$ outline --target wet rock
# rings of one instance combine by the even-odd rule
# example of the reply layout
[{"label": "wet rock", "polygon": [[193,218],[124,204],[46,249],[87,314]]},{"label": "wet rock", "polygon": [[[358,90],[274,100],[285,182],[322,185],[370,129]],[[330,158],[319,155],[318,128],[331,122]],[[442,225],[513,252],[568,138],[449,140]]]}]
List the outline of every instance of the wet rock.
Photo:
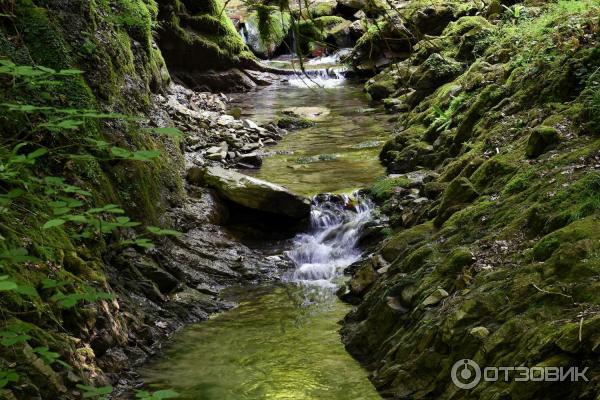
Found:
[{"label": "wet rock", "polygon": [[245,127],[249,129],[258,131],[259,130],[259,126],[254,122],[252,120],[246,119],[243,122]]},{"label": "wet rock", "polygon": [[304,118],[313,121],[317,121],[329,115],[330,111],[327,107],[308,106],[305,107],[292,107],[282,110],[282,112],[288,115]]},{"label": "wet rock", "polygon": [[423,195],[428,198],[434,200],[438,198],[444,191],[447,187],[448,184],[443,182],[439,182],[429,182],[423,185],[422,191]]},{"label": "wet rock", "polygon": [[281,186],[218,167],[209,167],[204,169],[192,168],[188,173],[188,180],[197,185],[205,185],[213,188],[222,196],[228,200],[245,207],[270,213],[282,215],[294,219],[303,219],[308,217],[310,213],[310,200],[293,193]]},{"label": "wet rock", "polygon": [[373,261],[364,264],[353,276],[349,284],[351,291],[354,295],[360,296],[378,279],[378,275],[373,266]]},{"label": "wet rock", "polygon": [[277,127],[284,129],[299,129],[308,127],[312,126],[316,123],[308,119],[297,116],[293,114],[288,114],[280,117],[277,122]]},{"label": "wet rock", "polygon": [[174,71],[174,75],[189,88],[196,91],[237,92],[247,91],[256,88],[257,84],[247,75],[236,67],[225,71]]},{"label": "wet rock", "polygon": [[262,158],[255,152],[243,154],[238,158],[239,163],[252,167],[250,168],[259,168],[262,164]]},{"label": "wet rock", "polygon": [[368,15],[373,15],[384,10],[383,4],[377,0],[376,1],[370,0],[337,0],[339,13],[340,12],[345,15],[349,14],[353,14],[358,11],[362,11]]},{"label": "wet rock", "polygon": [[346,20],[344,20],[329,30],[328,35],[328,39],[332,40],[339,48],[345,48],[353,46],[357,39],[358,39],[356,33],[354,33],[353,22]]},{"label": "wet rock", "polygon": [[106,372],[119,372],[125,369],[130,365],[129,358],[125,353],[123,349],[119,347],[114,347],[107,350],[106,352],[98,361],[99,366]]}]

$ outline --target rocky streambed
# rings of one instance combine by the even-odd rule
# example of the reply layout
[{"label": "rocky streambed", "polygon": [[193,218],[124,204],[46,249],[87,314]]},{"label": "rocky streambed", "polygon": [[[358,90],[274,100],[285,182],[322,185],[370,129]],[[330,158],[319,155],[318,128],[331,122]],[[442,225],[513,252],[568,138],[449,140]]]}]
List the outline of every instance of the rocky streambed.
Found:
[{"label": "rocky streambed", "polygon": [[[202,222],[180,219],[183,225],[193,227],[180,239],[193,252],[210,253],[201,249],[203,244],[223,249],[210,262],[202,261],[206,269],[180,267],[187,282],[194,282],[199,296],[190,298],[197,308],[211,303],[212,309],[202,309],[197,320],[206,319],[207,313],[235,305],[234,309],[200,324],[183,329],[146,365],[138,370],[145,384],[154,389],[175,388],[184,398],[245,399],[283,398],[306,399],[318,397],[378,399],[362,367],[346,353],[339,336],[337,323],[349,310],[334,293],[342,280],[344,268],[361,258],[360,242],[369,227],[377,224],[368,199],[340,194],[311,197],[324,191],[346,193],[366,185],[384,171],[374,160],[387,124],[384,114],[370,108],[359,88],[351,85],[318,90],[281,83],[253,94],[234,96],[228,110],[247,105],[240,115],[231,116],[225,113],[226,96],[195,93],[174,85],[171,94],[158,99],[159,105],[189,136],[185,142],[189,203],[185,216],[195,213],[204,217]],[[241,224],[255,224],[250,235],[239,235],[235,227],[241,206],[244,215],[252,214],[255,218]],[[244,156],[251,146],[260,164],[246,165]],[[278,126],[283,120],[295,129],[289,132]],[[173,255],[182,255],[181,247],[176,247]],[[311,104],[313,112],[306,112],[305,104]],[[282,219],[289,229],[280,230]],[[296,195],[278,184],[294,189]],[[269,107],[263,101],[273,101]]]}]

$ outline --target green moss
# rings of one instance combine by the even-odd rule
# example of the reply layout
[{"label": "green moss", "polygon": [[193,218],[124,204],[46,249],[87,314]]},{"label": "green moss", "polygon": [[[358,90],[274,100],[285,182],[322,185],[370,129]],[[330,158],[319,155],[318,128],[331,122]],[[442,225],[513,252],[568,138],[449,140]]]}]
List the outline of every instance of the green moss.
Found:
[{"label": "green moss", "polygon": [[503,194],[509,195],[519,193],[527,189],[532,183],[533,179],[536,175],[535,169],[529,168],[524,171],[517,174],[512,177],[506,184],[503,190]]},{"label": "green moss", "polygon": [[530,135],[526,148],[525,155],[529,158],[535,158],[547,151],[550,148],[560,142],[560,134],[554,127],[541,126],[534,129]]},{"label": "green moss", "polygon": [[373,184],[369,189],[369,191],[377,201],[384,201],[390,198],[398,189],[403,188],[407,188],[411,182],[405,177],[394,177],[392,178],[385,178],[378,181]]},{"label": "green moss", "polygon": [[439,227],[453,214],[457,211],[465,207],[465,205],[471,202],[478,197],[478,193],[470,181],[462,176],[453,180],[448,186],[444,192],[437,216],[434,221],[435,226]]},{"label": "green moss", "polygon": [[314,18],[333,15],[336,3],[331,1],[322,1],[324,2],[319,2],[309,5],[308,9],[308,13]]},{"label": "green moss", "polygon": [[470,179],[478,190],[480,191],[486,188],[496,188],[504,186],[504,184],[509,176],[513,174],[517,168],[513,165],[505,161],[497,159],[491,159],[482,163],[476,171],[471,175]]}]

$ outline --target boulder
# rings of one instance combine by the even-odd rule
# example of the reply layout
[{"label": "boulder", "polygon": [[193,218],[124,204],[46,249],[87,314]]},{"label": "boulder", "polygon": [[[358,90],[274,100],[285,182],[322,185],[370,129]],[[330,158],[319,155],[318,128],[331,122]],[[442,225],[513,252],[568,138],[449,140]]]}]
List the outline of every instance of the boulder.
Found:
[{"label": "boulder", "polygon": [[262,164],[262,159],[259,154],[255,152],[240,155],[239,159],[239,163],[242,164],[243,167],[248,168],[259,168]]},{"label": "boulder", "polygon": [[468,204],[474,201],[479,195],[476,190],[468,179],[464,177],[458,177],[450,183],[444,192],[437,216],[434,221],[434,225],[437,227],[441,227],[445,221],[449,219],[453,214],[463,208]]},{"label": "boulder", "polygon": [[337,0],[338,6],[338,11],[343,14],[353,14],[359,11],[364,11],[368,15],[374,15],[382,12],[385,8],[382,1],[377,0]]},{"label": "boulder", "polygon": [[310,201],[306,198],[295,194],[283,187],[230,170],[219,167],[202,168],[194,167],[188,170],[187,178],[191,183],[201,186],[207,186],[216,190],[219,195],[232,202],[251,209],[283,216],[294,219],[303,219],[309,217],[311,208]]},{"label": "boulder", "polygon": [[317,121],[329,115],[331,111],[327,107],[309,106],[304,107],[290,107],[282,110],[283,114],[300,118],[304,118],[311,121]]},{"label": "boulder", "polygon": [[536,158],[560,142],[560,134],[555,128],[546,126],[539,126],[532,131],[529,138],[526,149],[526,154],[527,158]]}]

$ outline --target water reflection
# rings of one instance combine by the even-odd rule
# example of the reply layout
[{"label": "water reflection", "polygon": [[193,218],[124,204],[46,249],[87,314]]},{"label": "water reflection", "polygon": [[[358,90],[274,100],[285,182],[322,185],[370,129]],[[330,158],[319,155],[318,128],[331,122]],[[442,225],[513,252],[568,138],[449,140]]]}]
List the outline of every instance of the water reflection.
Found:
[{"label": "water reflection", "polygon": [[283,185],[301,194],[310,195],[318,193],[348,191],[355,188],[368,186],[378,177],[384,174],[384,170],[379,161],[378,154],[383,143],[389,136],[391,126],[382,110],[370,108],[367,97],[357,85],[346,83],[340,87],[329,89],[314,89],[271,86],[255,92],[236,96],[234,101],[244,112],[244,117],[263,122],[271,121],[285,108],[295,107],[318,106],[326,107],[331,111],[328,116],[317,122],[315,126],[290,133],[276,145],[262,149],[274,154],[265,158],[262,168],[257,171],[244,171],[257,177]]},{"label": "water reflection", "polygon": [[329,290],[322,290],[317,287],[305,288],[292,284],[282,284],[275,287],[261,287],[238,289],[229,293],[230,298],[240,302],[240,307],[219,315],[201,324],[189,327],[179,334],[160,359],[141,372],[145,380],[153,388],[172,388],[180,393],[183,399],[230,400],[328,400],[374,400],[379,398],[366,376],[366,372],[345,351],[340,342],[337,323],[348,311],[347,306],[338,301]]}]

